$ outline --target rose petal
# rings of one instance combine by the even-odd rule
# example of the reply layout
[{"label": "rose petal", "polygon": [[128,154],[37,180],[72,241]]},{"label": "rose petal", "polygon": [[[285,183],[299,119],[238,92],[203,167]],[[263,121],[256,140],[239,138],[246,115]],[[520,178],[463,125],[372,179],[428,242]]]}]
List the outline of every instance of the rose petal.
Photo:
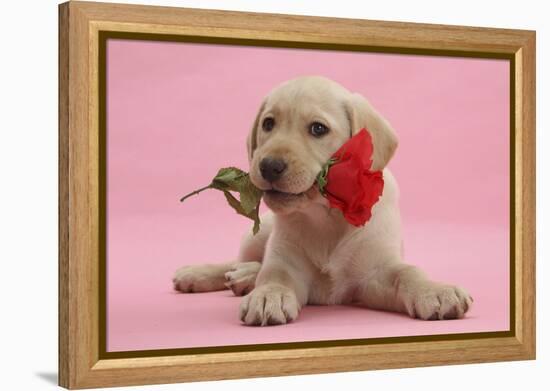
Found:
[{"label": "rose petal", "polygon": [[362,226],[372,217],[372,208],[378,201],[383,191],[384,183],[382,171],[371,171],[373,147],[370,134],[366,129],[362,129],[358,134],[353,137],[332,156],[338,160],[330,168],[326,177],[327,181],[325,188],[326,196],[331,207],[340,209],[348,222],[355,226]]}]

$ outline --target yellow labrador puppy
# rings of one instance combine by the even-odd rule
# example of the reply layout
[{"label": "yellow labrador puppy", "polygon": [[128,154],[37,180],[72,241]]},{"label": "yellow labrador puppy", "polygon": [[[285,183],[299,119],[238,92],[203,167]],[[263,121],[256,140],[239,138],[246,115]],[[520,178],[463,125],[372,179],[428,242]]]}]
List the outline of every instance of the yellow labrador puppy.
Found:
[{"label": "yellow labrador puppy", "polygon": [[[466,291],[459,287],[430,280],[420,269],[402,262],[398,189],[395,179],[386,167],[397,146],[397,137],[388,122],[360,95],[351,93],[339,84],[322,77],[303,77],[286,82],[274,89],[262,103],[248,139],[251,181],[265,191],[264,200],[271,212],[261,217],[261,230],[255,237],[249,232],[243,240],[237,261],[224,264],[185,266],[176,271],[173,281],[174,288],[182,292],[202,292],[231,288],[236,295],[244,295],[240,308],[240,318],[246,325],[265,325],[282,324],[295,320],[305,304],[329,304],[356,303],[370,308],[407,313],[410,317],[428,320],[462,318],[471,305],[472,299]],[[347,222],[339,210],[329,208],[327,200],[319,194],[315,180],[322,166],[341,145],[362,128],[367,128],[372,137],[374,149],[372,170],[382,170],[385,183],[383,194],[373,209],[372,218],[364,227],[356,228]]]}]

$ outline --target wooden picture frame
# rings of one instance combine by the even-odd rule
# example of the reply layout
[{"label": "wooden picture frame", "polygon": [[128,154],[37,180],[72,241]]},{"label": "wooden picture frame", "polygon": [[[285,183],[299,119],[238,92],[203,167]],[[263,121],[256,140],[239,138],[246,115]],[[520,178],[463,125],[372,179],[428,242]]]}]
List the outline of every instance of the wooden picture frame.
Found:
[{"label": "wooden picture frame", "polygon": [[[282,15],[112,4],[72,1],[59,5],[59,385],[68,388],[82,388],[317,373],[529,359],[535,359],[535,32],[531,31]],[[508,332],[398,340],[381,338],[366,344],[347,344],[318,347],[311,346],[270,349],[244,349],[225,352],[193,352],[186,354],[167,352],[146,356],[138,354],[131,357],[106,356],[101,344],[103,338],[105,287],[100,277],[105,271],[101,259],[104,198],[100,177],[106,163],[101,151],[102,138],[100,128],[105,114],[99,94],[104,76],[99,68],[105,54],[103,45],[107,33],[156,35],[160,41],[189,36],[199,41],[236,42],[253,45],[259,42],[266,46],[312,47],[411,54],[427,54],[506,59],[510,60],[511,104],[511,218],[511,328]]]}]

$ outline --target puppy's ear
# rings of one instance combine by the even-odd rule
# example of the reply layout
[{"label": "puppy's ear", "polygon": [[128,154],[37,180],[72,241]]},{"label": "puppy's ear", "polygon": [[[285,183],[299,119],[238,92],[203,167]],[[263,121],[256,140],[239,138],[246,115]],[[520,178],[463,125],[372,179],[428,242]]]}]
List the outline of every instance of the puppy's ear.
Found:
[{"label": "puppy's ear", "polygon": [[362,128],[366,128],[370,132],[373,142],[374,148],[372,170],[381,170],[386,166],[392,157],[398,145],[398,140],[394,130],[391,126],[370,104],[364,97],[358,94],[351,94],[350,98],[346,106],[352,134],[359,132]]},{"label": "puppy's ear", "polygon": [[257,113],[250,132],[247,138],[247,146],[249,162],[252,161],[253,154],[257,146],[257,132],[259,124],[259,120],[265,106],[265,99],[261,105]]}]

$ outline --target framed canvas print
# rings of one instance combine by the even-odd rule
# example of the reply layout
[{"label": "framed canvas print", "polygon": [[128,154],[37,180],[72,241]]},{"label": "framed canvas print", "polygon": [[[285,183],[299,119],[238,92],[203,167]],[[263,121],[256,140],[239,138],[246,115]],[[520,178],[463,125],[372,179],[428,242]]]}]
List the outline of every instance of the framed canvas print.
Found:
[{"label": "framed canvas print", "polygon": [[60,386],[82,388],[529,359],[535,359],[535,32],[529,31],[78,2],[60,4],[59,209],[60,335],[59,354]]}]

